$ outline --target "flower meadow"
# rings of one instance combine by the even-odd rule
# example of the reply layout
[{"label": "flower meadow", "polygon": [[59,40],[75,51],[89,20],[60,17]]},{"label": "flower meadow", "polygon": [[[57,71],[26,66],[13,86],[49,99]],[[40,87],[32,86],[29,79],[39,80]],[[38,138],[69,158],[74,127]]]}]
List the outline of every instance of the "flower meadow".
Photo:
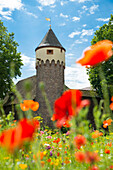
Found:
[{"label": "flower meadow", "polygon": [[[112,114],[113,106],[113,97],[111,97],[111,104],[109,105],[110,113],[101,113],[102,102],[100,100],[100,103],[94,107],[93,112],[96,128],[95,130],[87,119],[87,115],[90,104],[90,100],[82,100],[82,95],[81,91],[72,89],[64,92],[54,103],[54,109],[53,114],[51,118],[54,124],[54,129],[50,129],[48,126],[42,127],[43,118],[39,116],[33,117],[33,113],[39,109],[39,105],[38,101],[24,100],[19,106],[23,112],[19,112],[18,114],[20,118],[19,121],[15,120],[13,112],[11,112],[6,116],[3,111],[2,105],[0,102],[0,107],[2,114],[0,118],[0,169],[6,170],[36,170],[40,169],[45,170],[45,169],[56,170],[60,169],[69,170],[108,170],[113,169],[113,118]],[[84,51],[82,59],[81,59],[76,62],[84,66],[94,66],[100,63],[109,59],[113,55],[112,48],[112,42],[108,40],[104,40],[97,43]]]}]

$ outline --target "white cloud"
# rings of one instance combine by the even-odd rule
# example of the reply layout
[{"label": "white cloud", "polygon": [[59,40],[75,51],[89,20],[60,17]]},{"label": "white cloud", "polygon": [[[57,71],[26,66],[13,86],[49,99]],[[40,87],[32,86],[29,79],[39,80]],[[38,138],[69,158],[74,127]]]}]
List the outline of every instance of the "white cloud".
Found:
[{"label": "white cloud", "polygon": [[84,42],[88,42],[88,39],[79,39],[74,42],[76,44],[82,44]]},{"label": "white cloud", "polygon": [[87,11],[88,10],[87,5],[86,7],[85,5],[81,8]]},{"label": "white cloud", "polygon": [[83,27],[86,27],[87,25],[88,24],[84,24]]},{"label": "white cloud", "polygon": [[98,9],[99,5],[94,5],[90,7],[89,10],[90,14],[94,14],[94,11]]},{"label": "white cloud", "polygon": [[68,18],[68,15],[64,15],[63,13],[60,13],[60,17],[67,18]]},{"label": "white cloud", "polygon": [[83,3],[87,1],[92,1],[90,0],[78,0],[79,3]]},{"label": "white cloud", "polygon": [[12,12],[10,11],[0,11],[0,15],[2,15],[2,17],[8,20],[9,20],[13,19],[11,18]]},{"label": "white cloud", "polygon": [[85,67],[82,67],[78,65],[75,64],[70,67],[66,67],[65,70],[65,83],[69,88],[74,89],[80,89],[85,87],[89,87],[90,85],[90,84],[88,80],[88,74],[87,76]]},{"label": "white cloud", "polygon": [[96,26],[97,29],[101,27],[100,26]]},{"label": "white cloud", "polygon": [[59,24],[59,26],[65,26],[66,24],[67,23],[63,23]]},{"label": "white cloud", "polygon": [[83,3],[88,1],[92,1],[90,0],[70,0],[71,2],[75,2],[75,1],[79,3]]},{"label": "white cloud", "polygon": [[69,50],[72,50],[73,47],[77,45],[75,44],[82,44],[88,42],[88,39],[81,38],[76,40],[75,40],[73,44],[71,44]]},{"label": "white cloud", "polygon": [[99,21],[103,21],[104,22],[109,21],[110,18],[98,18],[95,20]]},{"label": "white cloud", "polygon": [[68,3],[67,1],[62,1],[60,2],[61,6],[62,6]]},{"label": "white cloud", "polygon": [[72,53],[67,53],[67,55],[68,57],[73,56],[75,55]]},{"label": "white cloud", "polygon": [[[11,17],[13,11],[16,10],[21,10],[23,6],[22,2],[20,1],[22,0],[0,0],[0,13],[2,16],[2,17],[7,19],[9,20],[13,19]],[[5,11],[3,10],[6,9]]]},{"label": "white cloud", "polygon": [[[24,65],[22,67],[22,71],[21,69],[22,74],[21,78],[19,77],[18,76],[16,80],[15,77],[13,80],[15,84],[19,81],[26,78],[26,73],[28,78],[29,77],[36,74],[35,67],[35,57],[33,58],[29,57],[24,54],[21,54],[22,57],[21,58]],[[27,71],[28,72],[25,71],[26,69]]]},{"label": "white cloud", "polygon": [[73,21],[79,21],[81,19],[78,17],[73,17],[73,19],[72,17]]},{"label": "white cloud", "polygon": [[0,0],[0,9],[7,8],[11,10],[12,11],[16,10],[14,9],[20,10],[23,5],[21,1],[22,0]]},{"label": "white cloud", "polygon": [[83,29],[81,34],[81,38],[82,37],[86,35],[89,36],[93,35],[94,31],[95,30],[91,29],[87,30]]},{"label": "white cloud", "polygon": [[75,35],[78,35],[82,32],[76,31],[74,32],[72,32],[72,33],[68,35],[68,37],[73,38],[74,38]]},{"label": "white cloud", "polygon": [[28,67],[28,70],[33,70],[31,71],[35,70],[35,58],[31,58],[23,54],[22,55],[22,61],[24,65],[23,67],[26,66]]},{"label": "white cloud", "polygon": [[54,4],[56,0],[37,0],[37,2],[38,2],[43,6],[49,6]]},{"label": "white cloud", "polygon": [[30,16],[33,16],[34,18],[38,18],[38,16],[30,12],[29,13],[25,7],[24,9],[23,9],[26,14]]},{"label": "white cloud", "polygon": [[56,7],[56,5],[52,5],[49,7],[54,8]]},{"label": "white cloud", "polygon": [[40,11],[44,11],[43,10],[42,6],[38,6],[38,8]]}]

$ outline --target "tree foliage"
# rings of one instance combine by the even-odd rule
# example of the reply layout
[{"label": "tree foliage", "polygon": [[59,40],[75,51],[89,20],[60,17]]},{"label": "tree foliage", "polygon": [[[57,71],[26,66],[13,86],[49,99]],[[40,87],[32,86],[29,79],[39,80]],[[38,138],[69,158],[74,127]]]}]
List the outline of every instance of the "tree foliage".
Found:
[{"label": "tree foliage", "polygon": [[[12,79],[15,78],[17,78],[17,76],[21,76],[21,70],[20,72],[21,67],[23,64],[21,58],[21,53],[18,53],[17,50],[18,43],[14,40],[14,33],[8,33],[8,31],[6,27],[4,26],[2,21],[0,19],[0,99],[3,99],[5,97],[6,93],[10,91],[11,89],[11,85],[13,81]],[[14,75],[11,75],[11,63],[14,63]]]},{"label": "tree foliage", "polygon": [[[107,84],[106,85],[108,89],[110,95],[111,91],[111,88],[109,88],[113,86],[113,55],[109,60],[105,62],[105,61],[98,65],[94,67],[91,67],[87,69],[87,73],[89,76],[89,80],[92,86],[96,91],[101,98],[103,98],[102,84],[103,85]],[[98,30],[94,33],[95,35],[92,40],[91,43],[92,45],[99,41],[107,39],[112,41],[113,43],[113,15],[111,15],[111,19],[110,17],[108,24],[105,24],[98,29],[100,30]],[[102,74],[102,75],[100,79],[100,74]],[[101,70],[100,72],[100,68],[101,66]]]}]

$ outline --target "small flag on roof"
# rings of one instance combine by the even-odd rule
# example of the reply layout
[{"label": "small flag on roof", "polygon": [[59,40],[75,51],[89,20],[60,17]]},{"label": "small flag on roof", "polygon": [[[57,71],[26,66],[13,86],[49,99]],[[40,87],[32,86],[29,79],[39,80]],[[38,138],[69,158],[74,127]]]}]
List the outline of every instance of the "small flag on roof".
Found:
[{"label": "small flag on roof", "polygon": [[51,21],[51,19],[46,17],[44,18],[48,21]]}]

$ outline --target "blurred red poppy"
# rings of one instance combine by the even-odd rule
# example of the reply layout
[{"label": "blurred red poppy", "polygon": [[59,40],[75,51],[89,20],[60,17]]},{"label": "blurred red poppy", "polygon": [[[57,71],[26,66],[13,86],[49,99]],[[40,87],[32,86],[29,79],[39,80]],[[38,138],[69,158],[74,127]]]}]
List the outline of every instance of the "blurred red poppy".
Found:
[{"label": "blurred red poppy", "polygon": [[85,162],[85,153],[84,153],[80,151],[79,151],[75,153],[75,158],[77,161],[83,163],[81,162]]},{"label": "blurred red poppy", "polygon": [[100,41],[86,49],[83,53],[83,57],[76,62],[77,63],[81,64],[83,66],[89,65],[92,66],[97,65],[97,64],[107,60],[113,55],[112,48],[113,42],[109,40],[104,40]]},{"label": "blurred red poppy", "polygon": [[81,98],[82,100],[82,95],[81,91],[72,89],[70,90],[68,90],[64,92],[62,96],[55,101],[54,106],[54,113],[52,119],[53,121],[57,120],[57,124],[56,124],[59,128],[63,126],[64,125],[65,127],[67,123],[68,127],[69,127],[69,123],[68,122],[72,117],[77,115],[81,108],[85,106],[90,104],[88,100],[83,100],[82,102]]},{"label": "blurred red poppy", "polygon": [[23,119],[21,120],[20,120],[15,128],[13,128],[6,130],[3,131],[0,136],[0,146],[4,147],[9,150],[7,151],[13,152],[18,148],[20,148],[24,143],[25,142],[31,141],[33,138],[34,133],[36,129],[40,127],[38,120],[31,120],[27,119]]},{"label": "blurred red poppy", "polygon": [[85,145],[86,143],[86,138],[82,135],[77,135],[74,139],[75,146],[78,148],[80,148],[80,147]]},{"label": "blurred red poppy", "polygon": [[20,103],[20,106],[23,111],[28,111],[26,110],[32,109],[34,111],[38,110],[39,106],[39,103],[32,100],[24,100],[23,103]]},{"label": "blurred red poppy", "polygon": [[111,125],[112,119],[108,119],[104,121],[103,122],[103,127],[106,128],[110,125]]},{"label": "blurred red poppy", "polygon": [[88,151],[85,153],[86,157],[86,163],[94,164],[96,162],[100,161],[100,159],[97,153],[96,152],[92,152]]}]

